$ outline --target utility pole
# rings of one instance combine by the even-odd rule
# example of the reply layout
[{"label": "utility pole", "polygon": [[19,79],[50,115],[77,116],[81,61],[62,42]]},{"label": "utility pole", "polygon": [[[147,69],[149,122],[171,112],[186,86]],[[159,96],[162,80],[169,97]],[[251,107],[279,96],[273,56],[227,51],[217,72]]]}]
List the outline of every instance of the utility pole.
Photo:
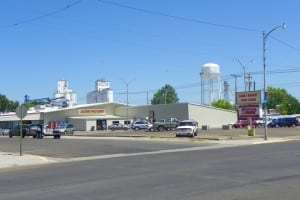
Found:
[{"label": "utility pole", "polygon": [[246,78],[248,81],[247,80],[248,86],[248,91],[251,91],[252,83],[252,78],[253,78],[252,74],[248,73]]},{"label": "utility pole", "polygon": [[237,111],[237,78],[240,77],[241,77],[241,75],[231,74],[231,76],[235,78],[235,108]]},{"label": "utility pole", "polygon": [[243,70],[244,75],[243,73],[244,79],[244,89],[245,93],[247,89],[246,90],[247,86],[245,85],[247,85],[246,80],[246,66],[251,63],[254,64],[252,63],[254,62],[252,58],[249,62],[248,60],[248,63],[246,65],[241,62],[238,58],[233,58],[233,61],[237,62],[242,66]]}]

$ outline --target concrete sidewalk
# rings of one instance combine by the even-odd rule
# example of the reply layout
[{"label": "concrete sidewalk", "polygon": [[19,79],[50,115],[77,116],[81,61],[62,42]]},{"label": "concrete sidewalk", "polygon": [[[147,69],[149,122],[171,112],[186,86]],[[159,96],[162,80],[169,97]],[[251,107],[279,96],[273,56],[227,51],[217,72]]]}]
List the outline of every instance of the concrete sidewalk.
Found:
[{"label": "concrete sidewalk", "polygon": [[4,152],[0,152],[0,168],[15,167],[20,166],[24,166],[40,164],[44,164],[51,163],[55,162],[55,160],[51,158],[47,158],[45,157],[28,154],[23,154],[21,157],[20,154],[10,153]]}]

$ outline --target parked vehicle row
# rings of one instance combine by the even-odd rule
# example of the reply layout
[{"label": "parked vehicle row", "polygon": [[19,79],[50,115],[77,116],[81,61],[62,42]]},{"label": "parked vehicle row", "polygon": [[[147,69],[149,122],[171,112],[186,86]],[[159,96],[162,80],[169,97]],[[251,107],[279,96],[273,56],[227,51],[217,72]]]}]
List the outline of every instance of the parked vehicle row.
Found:
[{"label": "parked vehicle row", "polygon": [[[156,130],[162,131],[164,130],[168,130],[168,128],[164,128],[168,126],[170,129],[176,130],[176,137],[183,136],[190,136],[192,137],[197,136],[198,132],[198,122],[197,122],[193,120],[186,120],[180,121],[176,120],[165,121],[159,121],[158,123],[154,123],[157,125],[153,125],[149,122],[145,120],[138,120],[133,122],[130,126],[131,129],[136,131],[141,130],[151,131]],[[112,131],[117,130],[128,130],[129,127],[126,126],[119,123],[113,123],[107,128]],[[159,129],[158,127],[164,127]],[[168,125],[167,126],[163,126],[166,125]]]},{"label": "parked vehicle row", "polygon": [[[43,138],[43,125],[37,124],[23,124],[22,127],[22,136],[23,138],[28,136],[32,136],[34,138]],[[20,136],[21,130],[21,126],[19,125],[15,125],[11,131],[10,129],[9,136],[11,139],[14,136]]]},{"label": "parked vehicle row", "polygon": [[[264,118],[252,121],[252,127],[258,127],[265,126],[265,124],[269,127],[292,127],[299,126],[300,124],[297,118],[292,116],[286,117],[288,116],[283,116],[285,117],[278,117],[273,119],[269,117],[268,119],[267,117],[267,123],[266,123],[265,122]],[[250,124],[251,123],[247,120],[239,120],[231,125],[235,128],[244,128],[249,126]]]},{"label": "parked vehicle row", "polygon": [[[74,130],[75,128],[73,124],[67,123],[66,123],[58,125],[56,128],[54,128],[52,132],[47,132],[45,131],[45,127],[41,124],[23,124],[22,127],[22,138],[31,136],[34,138],[42,138],[45,136],[53,136],[55,140],[56,139],[58,139],[62,136],[60,135],[72,134],[73,136]],[[9,132],[9,137],[11,138],[14,136],[20,136],[20,129],[21,129],[20,125],[15,125]]]}]

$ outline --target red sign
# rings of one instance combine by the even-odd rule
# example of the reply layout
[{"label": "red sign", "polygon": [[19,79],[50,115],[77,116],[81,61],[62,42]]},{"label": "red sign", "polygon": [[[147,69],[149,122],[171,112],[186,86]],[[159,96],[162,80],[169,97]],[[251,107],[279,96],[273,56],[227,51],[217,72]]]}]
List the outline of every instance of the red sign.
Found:
[{"label": "red sign", "polygon": [[244,106],[239,106],[238,115],[238,119],[241,120],[245,120],[249,118],[253,118],[251,119],[254,120],[260,118],[260,106],[258,105],[246,105]]},{"label": "red sign", "polygon": [[80,109],[78,111],[80,116],[81,115],[101,115],[105,114],[105,110],[103,109]]}]

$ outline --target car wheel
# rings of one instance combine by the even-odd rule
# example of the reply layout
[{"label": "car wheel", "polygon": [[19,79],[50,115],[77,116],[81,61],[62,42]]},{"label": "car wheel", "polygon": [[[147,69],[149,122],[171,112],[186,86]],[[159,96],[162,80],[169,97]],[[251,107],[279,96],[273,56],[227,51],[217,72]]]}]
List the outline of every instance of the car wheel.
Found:
[{"label": "car wheel", "polygon": [[54,135],[54,139],[60,139],[61,136],[59,135]]},{"label": "car wheel", "polygon": [[159,126],[158,129],[158,131],[163,131],[164,129],[164,127],[163,126]]},{"label": "car wheel", "polygon": [[139,129],[139,127],[135,127],[135,130],[138,131]]}]

